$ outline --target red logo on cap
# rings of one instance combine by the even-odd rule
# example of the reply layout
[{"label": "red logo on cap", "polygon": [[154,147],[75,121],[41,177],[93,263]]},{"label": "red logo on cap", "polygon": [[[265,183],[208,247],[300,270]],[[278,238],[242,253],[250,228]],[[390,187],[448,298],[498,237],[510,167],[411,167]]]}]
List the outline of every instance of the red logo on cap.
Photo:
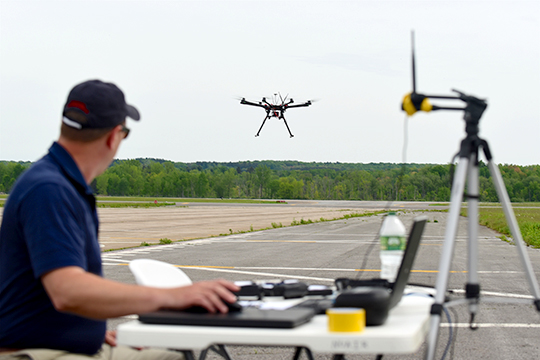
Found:
[{"label": "red logo on cap", "polygon": [[81,110],[86,114],[90,113],[89,112],[89,111],[84,103],[76,100],[72,100],[67,106],[68,107],[73,107],[77,108]]}]

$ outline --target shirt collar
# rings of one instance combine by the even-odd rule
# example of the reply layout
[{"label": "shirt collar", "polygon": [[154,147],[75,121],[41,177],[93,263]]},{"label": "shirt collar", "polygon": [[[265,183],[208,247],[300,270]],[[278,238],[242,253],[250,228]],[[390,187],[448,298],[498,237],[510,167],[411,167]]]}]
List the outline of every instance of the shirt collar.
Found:
[{"label": "shirt collar", "polygon": [[62,170],[67,176],[72,183],[79,189],[80,192],[82,189],[84,194],[90,195],[92,194],[92,190],[85,181],[83,176],[77,165],[71,156],[58,142],[54,142],[50,148],[49,153],[54,160],[56,161]]}]

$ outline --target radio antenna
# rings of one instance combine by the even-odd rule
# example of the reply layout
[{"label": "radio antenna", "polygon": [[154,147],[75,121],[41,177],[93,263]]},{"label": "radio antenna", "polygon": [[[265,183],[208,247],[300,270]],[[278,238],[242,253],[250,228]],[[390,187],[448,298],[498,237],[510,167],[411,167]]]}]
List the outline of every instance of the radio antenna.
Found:
[{"label": "radio antenna", "polygon": [[411,33],[411,43],[412,49],[411,47],[412,61],[412,92],[413,94],[416,93],[416,80],[415,61],[415,53],[414,30],[412,30]]}]

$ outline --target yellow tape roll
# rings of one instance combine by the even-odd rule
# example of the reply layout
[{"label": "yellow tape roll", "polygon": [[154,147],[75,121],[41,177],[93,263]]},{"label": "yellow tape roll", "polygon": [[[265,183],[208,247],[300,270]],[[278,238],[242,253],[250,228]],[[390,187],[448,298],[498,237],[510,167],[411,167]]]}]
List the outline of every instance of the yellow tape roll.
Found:
[{"label": "yellow tape roll", "polygon": [[333,332],[360,332],[364,330],[366,322],[365,317],[365,310],[356,308],[331,308],[326,311],[328,319],[328,331]]}]

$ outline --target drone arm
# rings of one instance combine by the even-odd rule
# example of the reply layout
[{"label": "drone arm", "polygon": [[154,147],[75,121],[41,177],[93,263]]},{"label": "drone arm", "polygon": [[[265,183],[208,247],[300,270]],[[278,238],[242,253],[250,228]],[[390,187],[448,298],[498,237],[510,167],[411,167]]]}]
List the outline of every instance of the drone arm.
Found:
[{"label": "drone arm", "polygon": [[265,108],[266,106],[262,104],[251,102],[244,99],[243,99],[239,102],[242,104],[247,105],[260,107]]},{"label": "drone arm", "polygon": [[311,105],[312,104],[311,101],[307,101],[306,103],[300,104],[290,105],[286,107],[288,108],[305,107],[307,107]]}]

